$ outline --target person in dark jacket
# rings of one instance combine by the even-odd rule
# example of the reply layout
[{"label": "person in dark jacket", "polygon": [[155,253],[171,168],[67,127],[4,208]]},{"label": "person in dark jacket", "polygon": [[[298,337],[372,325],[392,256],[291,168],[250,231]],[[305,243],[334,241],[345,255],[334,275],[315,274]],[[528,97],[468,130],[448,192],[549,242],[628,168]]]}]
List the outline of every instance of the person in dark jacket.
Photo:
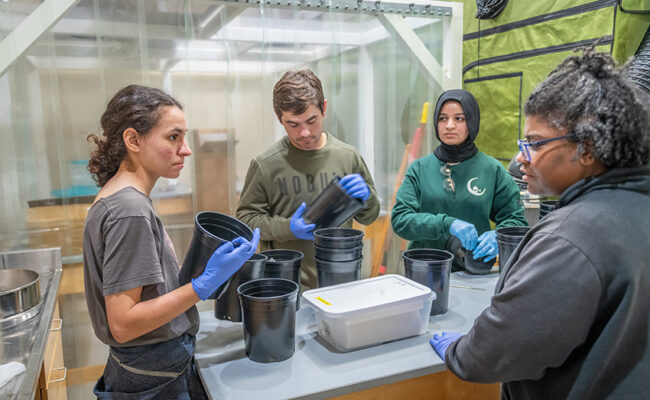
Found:
[{"label": "person in dark jacket", "polygon": [[650,100],[626,78],[610,56],[592,50],[566,59],[534,90],[526,104],[525,139],[521,141],[518,160],[522,165],[523,178],[532,194],[561,195],[555,209],[528,232],[503,269],[489,307],[477,318],[468,334],[448,332],[433,335],[431,344],[453,373],[465,380],[485,383],[502,382],[502,399],[643,399],[650,394],[650,169]]}]

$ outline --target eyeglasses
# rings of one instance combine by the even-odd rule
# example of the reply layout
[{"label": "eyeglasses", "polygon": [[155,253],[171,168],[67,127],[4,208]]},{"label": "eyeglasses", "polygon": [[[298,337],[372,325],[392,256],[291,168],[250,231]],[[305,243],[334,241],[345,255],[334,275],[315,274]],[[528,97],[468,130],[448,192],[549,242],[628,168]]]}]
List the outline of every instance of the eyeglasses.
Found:
[{"label": "eyeglasses", "polygon": [[452,171],[448,164],[447,164],[440,166],[440,171],[443,177],[446,177],[443,181],[442,185],[445,190],[450,191],[455,194],[455,183],[451,176]]},{"label": "eyeglasses", "polygon": [[561,136],[542,140],[532,142],[528,142],[527,139],[522,139],[518,141],[519,150],[526,160],[526,161],[531,162],[532,158],[532,155],[534,155],[539,147],[550,142],[563,139],[567,139],[575,137],[571,134]]}]

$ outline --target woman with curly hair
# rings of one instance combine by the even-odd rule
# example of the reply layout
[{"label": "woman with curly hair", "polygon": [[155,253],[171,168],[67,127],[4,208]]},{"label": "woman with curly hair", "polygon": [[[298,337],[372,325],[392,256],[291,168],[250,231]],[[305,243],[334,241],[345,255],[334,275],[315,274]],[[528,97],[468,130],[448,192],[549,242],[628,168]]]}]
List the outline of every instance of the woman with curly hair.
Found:
[{"label": "woman with curly hair", "polygon": [[172,243],[154,209],[149,195],[159,177],[178,178],[185,158],[192,153],[185,139],[187,128],[181,104],[162,90],[131,84],[114,95],[101,118],[104,139],[89,135],[98,148],[90,155],[89,168],[101,189],[89,211],[84,228],[83,252],[86,301],[94,331],[99,339],[110,347],[107,365],[94,390],[95,395],[102,399],[202,399],[207,398],[193,361],[195,338],[200,323],[195,303],[207,298],[239,268],[255,252],[259,239],[258,229],[250,242],[241,237],[220,246],[209,259],[203,273],[186,285],[180,286],[178,277],[179,267]]},{"label": "woman with curly hair", "polygon": [[650,228],[650,99],[625,77],[609,55],[588,50],[583,55],[566,58],[533,92],[526,103],[525,139],[520,142],[519,163],[531,193],[560,196],[556,209],[530,230],[516,250],[499,279],[490,305],[476,320],[467,335],[451,332],[433,335],[431,344],[453,373],[466,380],[478,382],[502,382],[502,399],[642,399],[650,393]]}]

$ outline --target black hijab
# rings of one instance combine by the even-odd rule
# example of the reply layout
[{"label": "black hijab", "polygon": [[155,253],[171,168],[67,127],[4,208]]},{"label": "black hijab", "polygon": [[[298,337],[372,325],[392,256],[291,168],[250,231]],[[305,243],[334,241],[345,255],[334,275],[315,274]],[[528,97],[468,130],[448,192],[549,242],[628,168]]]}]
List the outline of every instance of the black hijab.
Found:
[{"label": "black hijab", "polygon": [[[474,143],[479,131],[480,119],[480,113],[478,103],[472,94],[468,91],[460,89],[452,89],[442,93],[437,102],[434,115],[434,124],[436,136],[441,144],[433,151],[437,158],[444,162],[461,162],[470,158],[476,154],[478,150]],[[459,102],[465,115],[468,132],[468,136],[464,142],[459,145],[449,145],[442,142],[439,135],[438,128],[438,119],[441,108],[447,101],[455,101]]]}]

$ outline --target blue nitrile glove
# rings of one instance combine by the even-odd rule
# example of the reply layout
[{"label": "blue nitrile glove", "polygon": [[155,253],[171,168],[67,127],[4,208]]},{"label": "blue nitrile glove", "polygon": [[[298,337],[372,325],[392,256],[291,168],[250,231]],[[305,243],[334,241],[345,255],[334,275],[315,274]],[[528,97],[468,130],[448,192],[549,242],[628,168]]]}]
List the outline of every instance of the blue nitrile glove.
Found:
[{"label": "blue nitrile glove", "polygon": [[314,240],[313,229],[317,226],[314,224],[307,224],[302,217],[306,204],[303,202],[298,208],[295,212],[291,218],[290,223],[290,228],[295,237],[299,239],[308,240]]},{"label": "blue nitrile glove", "polygon": [[216,249],[208,261],[203,273],[191,281],[192,287],[201,300],[205,300],[210,296],[225,282],[236,272],[238,271],[245,261],[249,259],[255,252],[259,243],[260,235],[259,228],[256,228],[250,242],[243,237],[239,237],[230,242],[226,242]]},{"label": "blue nitrile glove", "polygon": [[495,258],[498,253],[498,247],[496,239],[496,230],[491,230],[485,232],[479,236],[477,245],[473,252],[473,258],[477,259],[485,257],[484,261],[489,261]]},{"label": "blue nitrile glove", "polygon": [[436,333],[430,340],[430,343],[442,360],[445,361],[445,355],[447,348],[459,338],[463,334],[456,332],[443,332],[442,335]]},{"label": "blue nitrile glove", "polygon": [[367,200],[370,196],[370,191],[362,176],[359,174],[350,174],[340,179],[339,183],[348,196],[361,199],[363,201]]},{"label": "blue nitrile glove", "polygon": [[478,238],[478,234],[476,229],[474,225],[459,219],[455,219],[452,223],[450,229],[450,233],[458,238],[461,242],[463,247],[468,250],[473,250],[476,246]]}]

